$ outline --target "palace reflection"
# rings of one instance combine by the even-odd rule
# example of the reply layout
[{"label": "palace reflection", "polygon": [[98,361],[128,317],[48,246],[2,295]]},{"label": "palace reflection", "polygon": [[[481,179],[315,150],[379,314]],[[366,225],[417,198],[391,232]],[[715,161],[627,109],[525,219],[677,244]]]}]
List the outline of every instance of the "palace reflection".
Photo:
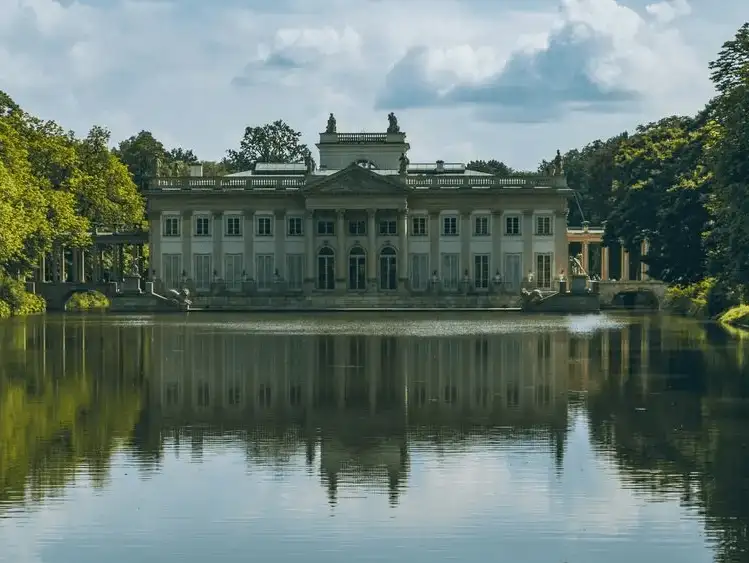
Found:
[{"label": "palace reflection", "polygon": [[[226,431],[255,428],[270,429],[286,441],[292,436],[304,443],[308,464],[317,463],[332,501],[340,484],[380,488],[386,484],[393,502],[407,479],[409,448],[421,441],[476,440],[488,434],[505,434],[510,438],[529,431],[546,440],[561,464],[567,423],[568,336],[564,333],[530,334],[443,338],[329,335],[249,335],[227,332],[205,334],[187,327],[158,327],[154,328],[149,381],[149,418],[165,428],[185,428],[203,424]],[[191,436],[194,446],[200,449],[202,436]]]}]

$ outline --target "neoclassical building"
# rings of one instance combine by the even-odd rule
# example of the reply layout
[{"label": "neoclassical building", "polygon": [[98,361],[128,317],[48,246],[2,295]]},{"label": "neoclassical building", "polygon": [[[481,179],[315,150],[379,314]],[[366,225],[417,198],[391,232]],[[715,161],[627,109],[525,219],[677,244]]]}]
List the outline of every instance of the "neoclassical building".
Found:
[{"label": "neoclassical building", "polygon": [[570,191],[558,169],[549,175],[504,177],[468,170],[464,164],[443,162],[411,163],[408,158],[409,143],[391,113],[387,133],[338,133],[332,114],[325,132],[319,135],[319,165],[258,163],[253,170],[220,177],[204,177],[200,166],[193,167],[189,178],[152,178],[148,193],[150,225],[151,274],[160,288],[175,288],[186,284],[198,293],[216,290],[241,293],[365,293],[398,292],[409,295],[437,289],[445,293],[505,291],[517,293],[524,278],[533,273],[534,285],[551,288],[568,261],[566,218]]}]

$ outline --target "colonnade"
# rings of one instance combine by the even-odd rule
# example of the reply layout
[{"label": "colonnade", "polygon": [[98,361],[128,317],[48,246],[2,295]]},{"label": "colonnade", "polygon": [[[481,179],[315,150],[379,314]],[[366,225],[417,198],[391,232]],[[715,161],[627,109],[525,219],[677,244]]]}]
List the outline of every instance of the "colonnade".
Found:
[{"label": "colonnade", "polygon": [[[131,262],[140,266],[140,272],[148,271],[142,267],[144,259],[143,244],[112,243],[102,244],[96,243],[92,247],[82,248],[59,246],[49,253],[40,256],[37,267],[34,273],[34,281],[39,282],[64,283],[79,283],[109,281],[122,281],[126,273],[127,254],[131,254]],[[110,269],[105,266],[105,254],[111,247],[112,257]]]}]

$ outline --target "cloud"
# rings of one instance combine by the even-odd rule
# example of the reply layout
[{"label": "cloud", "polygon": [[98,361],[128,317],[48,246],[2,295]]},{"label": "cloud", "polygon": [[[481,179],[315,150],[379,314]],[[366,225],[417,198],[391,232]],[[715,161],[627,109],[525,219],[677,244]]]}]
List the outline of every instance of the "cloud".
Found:
[{"label": "cloud", "polygon": [[[190,0],[0,0],[0,86],[25,109],[84,135],[93,123],[110,127],[115,142],[147,128],[166,144],[192,148],[201,158],[216,159],[237,146],[244,128],[281,118],[301,132],[303,141],[311,145],[333,111],[342,131],[381,131],[387,126],[386,113],[395,110],[412,147],[411,161],[460,160],[499,158],[518,168],[532,168],[559,148],[566,149],[675,112],[699,110],[711,93],[706,64],[734,32],[747,0],[721,0],[721,11],[708,10],[695,2],[692,16],[671,20],[661,8],[644,8],[656,0],[566,0],[560,12],[551,0],[408,0],[223,0],[218,3]],[[683,33],[698,52],[699,64],[682,39]],[[513,104],[513,94],[523,96],[524,105]],[[638,13],[619,5],[638,3]],[[630,111],[612,114],[613,107]],[[685,13],[674,0],[673,9]]]},{"label": "cloud", "polygon": [[297,70],[319,70],[327,63],[342,64],[357,59],[360,53],[361,39],[358,33],[348,26],[339,31],[331,27],[319,28],[286,28],[278,30],[270,44],[259,44],[257,57],[246,65],[242,73],[231,80],[235,86],[244,87],[251,86],[256,83],[257,73],[264,71],[291,72]]},{"label": "cloud", "polygon": [[691,15],[692,9],[687,0],[665,0],[657,3],[647,5],[645,9],[647,13],[651,15],[658,21],[665,24],[670,23],[680,17]]},{"label": "cloud", "polygon": [[[499,57],[468,50],[441,67],[433,62],[439,58],[432,50],[422,47],[411,49],[388,73],[377,103],[380,107],[409,108],[468,104],[481,108],[481,115],[515,122],[540,122],[558,118],[572,111],[615,112],[636,110],[659,86],[654,85],[653,76],[662,76],[666,83],[682,85],[694,76],[699,66],[676,30],[657,28],[636,12],[614,0],[563,0],[558,18],[545,37],[527,40],[525,45],[512,51],[502,63],[501,68],[488,76],[481,72],[464,73],[462,69],[487,69],[497,66]],[[662,24],[668,23],[677,15],[689,13],[686,0],[676,0],[648,6],[647,10]]]}]

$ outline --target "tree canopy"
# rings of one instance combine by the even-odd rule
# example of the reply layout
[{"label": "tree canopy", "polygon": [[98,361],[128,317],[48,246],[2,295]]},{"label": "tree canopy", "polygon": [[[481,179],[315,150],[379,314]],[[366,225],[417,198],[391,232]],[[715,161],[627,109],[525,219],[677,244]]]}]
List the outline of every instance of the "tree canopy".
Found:
[{"label": "tree canopy", "polygon": [[256,163],[260,162],[275,163],[299,163],[311,158],[311,151],[305,144],[301,143],[301,133],[293,129],[281,119],[269,124],[246,128],[238,150],[228,150],[225,164],[230,172],[236,172],[253,169]]}]

